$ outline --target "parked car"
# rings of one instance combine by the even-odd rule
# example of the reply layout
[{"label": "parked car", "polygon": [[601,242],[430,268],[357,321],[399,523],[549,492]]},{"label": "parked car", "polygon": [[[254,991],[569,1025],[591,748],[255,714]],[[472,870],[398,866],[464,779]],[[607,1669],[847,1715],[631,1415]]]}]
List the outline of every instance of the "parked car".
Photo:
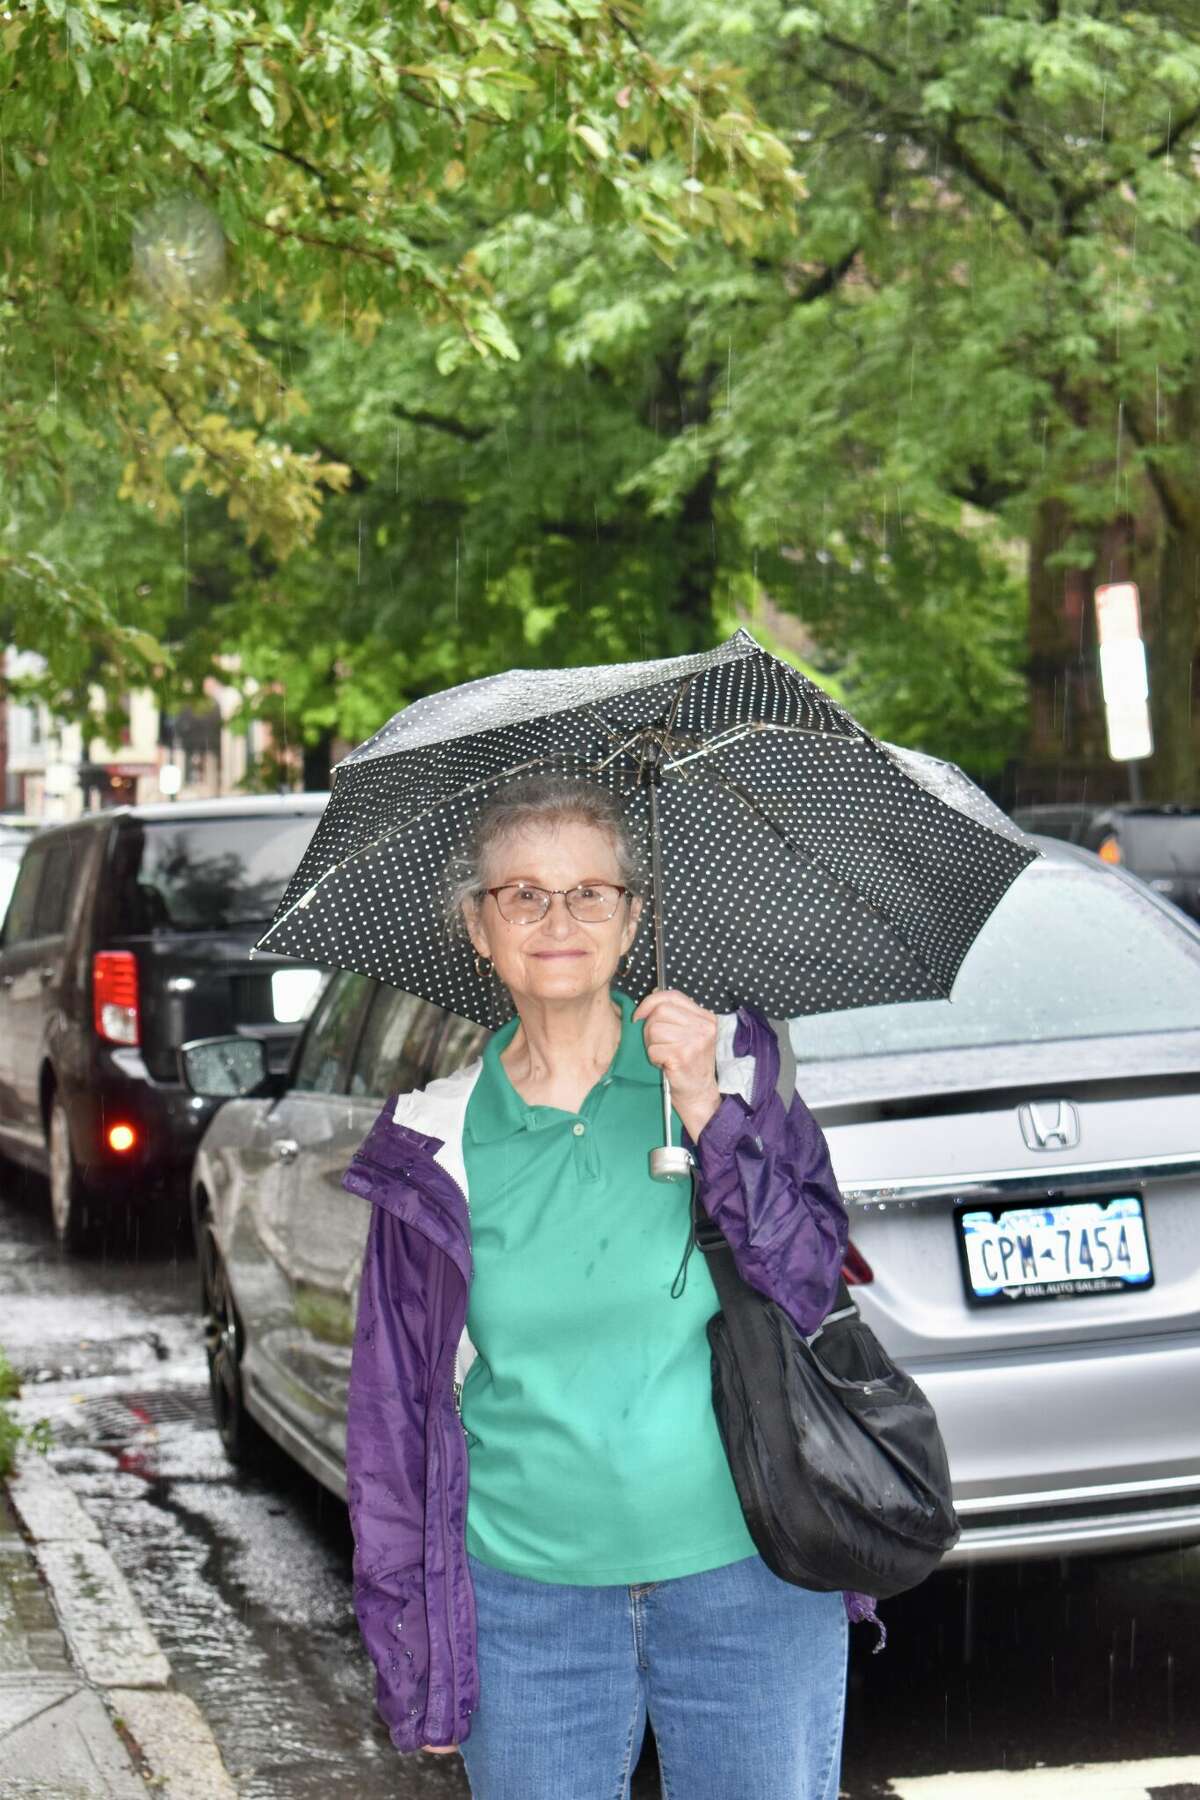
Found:
[{"label": "parked car", "polygon": [[[931,1395],[942,1417],[964,1529],[955,1559],[1067,1554],[1200,1538],[1200,1449],[1195,1406],[1200,1358],[1200,931],[1135,881],[1062,843],[1042,839],[1044,857],[1021,875],[989,921],[963,967],[952,1000],[874,1007],[793,1021],[800,1089],[824,1124],[852,1220],[847,1272],[864,1316]],[[344,1491],[345,1409],[357,1287],[369,1209],[340,1188],[341,1174],[387,1096],[450,1071],[479,1052],[482,1030],[398,991],[343,972],[333,977],[305,1031],[290,1078],[272,1077],[257,1047],[227,1040],[183,1052],[200,1087],[234,1094],[209,1126],[195,1164],[192,1193],[202,1236],[206,1342],[216,1423],[230,1456],[248,1457],[267,1434],[336,1493]]]},{"label": "parked car", "polygon": [[252,1033],[268,1043],[272,1066],[285,1067],[308,1004],[324,976],[275,957],[249,958],[309,840],[327,796],[316,794],[153,805],[109,810],[40,832],[28,841],[0,936],[0,1151],[49,1175],[51,1209],[57,1237],[74,1249],[99,1236],[115,1211],[185,1197],[192,1156],[215,1106],[191,1095],[178,1080],[177,1049],[186,1039],[214,1032]]},{"label": "parked car", "polygon": [[1127,869],[1195,918],[1200,919],[1200,809],[1166,805],[1145,805],[1129,803],[1102,807],[1091,805],[1050,805],[1016,809],[1013,820],[1025,831],[1061,838],[1095,851],[1104,862]]}]

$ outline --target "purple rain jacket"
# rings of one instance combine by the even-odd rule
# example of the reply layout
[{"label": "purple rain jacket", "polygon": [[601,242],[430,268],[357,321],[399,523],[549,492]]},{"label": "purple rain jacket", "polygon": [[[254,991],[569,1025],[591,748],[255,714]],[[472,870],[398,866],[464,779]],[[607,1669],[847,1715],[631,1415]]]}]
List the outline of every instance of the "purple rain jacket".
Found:
[{"label": "purple rain jacket", "polygon": [[[377,1671],[377,1703],[395,1746],[404,1752],[465,1741],[479,1696],[474,1601],[466,1554],[467,1450],[457,1410],[458,1385],[474,1353],[464,1331],[472,1260],[462,1141],[467,1103],[481,1067],[479,1060],[422,1090],[388,1101],[342,1179],[347,1190],[372,1202],[349,1384],[346,1463],[349,1507],[355,1539],[354,1594],[359,1627]],[[778,1303],[804,1335],[814,1331],[833,1303],[849,1230],[822,1131],[798,1095],[786,1112],[776,1088],[780,1057],[774,1033],[763,1015],[745,1007],[718,1020],[717,1076],[723,1099],[694,1146],[704,1207],[726,1236],[743,1279]],[[870,1601],[848,1595],[850,1617],[872,1616]]]}]

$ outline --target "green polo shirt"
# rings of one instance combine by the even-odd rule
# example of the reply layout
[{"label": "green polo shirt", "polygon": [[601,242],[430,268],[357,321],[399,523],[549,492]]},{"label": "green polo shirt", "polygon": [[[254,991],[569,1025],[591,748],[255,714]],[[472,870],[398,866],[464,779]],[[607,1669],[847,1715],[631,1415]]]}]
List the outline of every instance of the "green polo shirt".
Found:
[{"label": "green polo shirt", "polygon": [[661,1087],[628,996],[616,993],[624,1024],[614,1061],[576,1113],[525,1104],[499,1061],[516,1030],[515,1020],[491,1038],[467,1109],[464,1139],[474,1258],[467,1327],[479,1354],[464,1383],[461,1405],[469,1452],[468,1550],[487,1565],[543,1581],[584,1585],[639,1583],[708,1570],[754,1554],[714,1420],[706,1322],[719,1307],[702,1253],[693,1253],[682,1297],[669,1293],[688,1237],[688,1186],[651,1180],[646,1159],[662,1131]]}]

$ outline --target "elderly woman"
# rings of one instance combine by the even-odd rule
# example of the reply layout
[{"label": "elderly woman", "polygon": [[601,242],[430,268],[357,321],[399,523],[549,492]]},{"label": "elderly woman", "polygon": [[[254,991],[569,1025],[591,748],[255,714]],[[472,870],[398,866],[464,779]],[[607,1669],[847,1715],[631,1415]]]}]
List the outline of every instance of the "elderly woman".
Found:
[{"label": "elderly woman", "polygon": [[798,1097],[787,1110],[776,1091],[779,1051],[767,1021],[747,1010],[720,1019],[677,991],[654,991],[636,1006],[611,984],[634,941],[642,908],[636,864],[621,814],[605,791],[579,781],[542,780],[505,787],[481,815],[457,901],[480,967],[508,990],[516,1014],[469,1067],[388,1104],[345,1177],[347,1188],[373,1201],[350,1386],[347,1459],[359,1622],[378,1671],[378,1705],[399,1750],[461,1750],[475,1800],[622,1800],[650,1717],[666,1796],[679,1800],[828,1800],[837,1795],[845,1685],[846,1615],[841,1597],[790,1587],[765,1568],[746,1529],[713,1414],[706,1323],[718,1306],[702,1255],[679,1276],[690,1229],[688,1185],[652,1181],[647,1154],[662,1135],[660,1069],[668,1073],[678,1121],[697,1159],[703,1204],[730,1241],[741,1274],[811,1332],[831,1305],[847,1225],[821,1132]]}]

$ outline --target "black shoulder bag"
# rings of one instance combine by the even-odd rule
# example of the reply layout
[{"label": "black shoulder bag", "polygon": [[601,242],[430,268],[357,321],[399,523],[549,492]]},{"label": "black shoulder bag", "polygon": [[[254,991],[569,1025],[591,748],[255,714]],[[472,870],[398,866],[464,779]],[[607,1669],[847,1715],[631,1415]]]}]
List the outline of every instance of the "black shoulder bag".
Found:
[{"label": "black shoulder bag", "polygon": [[[725,1238],[703,1210],[693,1176],[695,1242],[705,1253],[722,1310],[709,1321],[714,1412],[748,1529],[764,1562],[780,1579],[817,1591],[852,1590],[885,1599],[916,1585],[929,1575],[959,1536],[946,1454],[932,1406],[915,1381],[894,1363],[859,1313],[843,1280],[829,1316],[812,1336],[803,1338],[780,1307],[742,1281]],[[780,1094],[785,1108],[792,1104],[796,1069],[785,1025],[776,1026],[781,1051]]]}]

